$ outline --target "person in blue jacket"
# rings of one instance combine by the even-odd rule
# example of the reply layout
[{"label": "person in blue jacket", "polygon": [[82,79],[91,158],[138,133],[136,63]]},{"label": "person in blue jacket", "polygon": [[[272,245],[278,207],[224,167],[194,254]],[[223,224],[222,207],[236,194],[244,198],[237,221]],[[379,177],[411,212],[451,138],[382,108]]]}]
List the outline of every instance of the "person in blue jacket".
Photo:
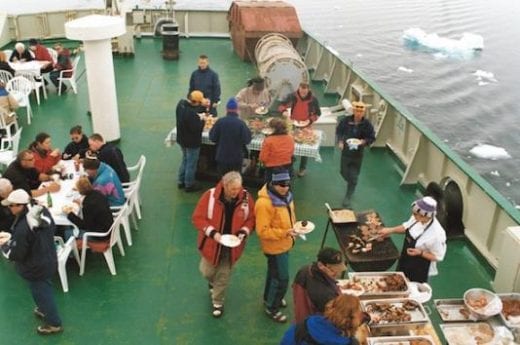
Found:
[{"label": "person in blue jacket", "polygon": [[209,58],[205,55],[200,55],[198,61],[198,66],[197,70],[193,71],[191,75],[188,96],[193,91],[197,90],[201,91],[210,102],[208,106],[208,112],[215,117],[217,116],[217,106],[220,101],[221,89],[219,78],[217,73],[209,67]]},{"label": "person in blue jacket", "polygon": [[361,312],[359,298],[348,295],[341,295],[327,303],[323,315],[314,315],[310,316],[300,323],[294,324],[287,330],[282,339],[280,345],[357,345],[364,342],[367,334],[365,326],[361,327],[366,319],[365,313]]}]

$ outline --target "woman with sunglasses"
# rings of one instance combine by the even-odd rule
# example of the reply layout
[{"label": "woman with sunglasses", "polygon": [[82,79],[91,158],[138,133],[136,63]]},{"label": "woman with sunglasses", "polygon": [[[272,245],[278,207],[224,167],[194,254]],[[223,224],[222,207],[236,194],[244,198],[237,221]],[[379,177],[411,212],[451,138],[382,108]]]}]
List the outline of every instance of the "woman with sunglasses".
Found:
[{"label": "woman with sunglasses", "polygon": [[284,299],[289,283],[289,269],[288,264],[289,252],[294,245],[295,233],[293,229],[296,218],[294,208],[293,196],[290,190],[290,175],[286,169],[273,172],[271,181],[262,187],[258,194],[258,199],[255,205],[256,227],[262,250],[267,259],[267,274],[263,297],[266,308],[265,313],[275,321],[282,323],[287,321],[287,316],[281,312],[279,308],[287,306]]}]

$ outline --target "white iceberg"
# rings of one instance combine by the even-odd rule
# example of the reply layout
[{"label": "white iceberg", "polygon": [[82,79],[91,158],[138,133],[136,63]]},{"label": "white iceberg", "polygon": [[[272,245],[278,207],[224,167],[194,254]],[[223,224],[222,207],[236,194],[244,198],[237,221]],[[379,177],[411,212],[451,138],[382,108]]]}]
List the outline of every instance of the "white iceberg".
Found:
[{"label": "white iceberg", "polygon": [[402,37],[405,42],[414,46],[419,46],[435,52],[445,53],[449,55],[465,55],[469,52],[479,51],[484,48],[484,41],[483,37],[477,34],[467,33],[463,33],[460,39],[456,39],[439,36],[435,33],[428,34],[420,28],[410,28],[405,30]]},{"label": "white iceberg", "polygon": [[493,73],[479,69],[472,73],[476,78],[476,79],[479,83],[479,86],[489,84],[489,82],[498,82]]},{"label": "white iceberg", "polygon": [[479,158],[492,160],[507,159],[511,158],[510,154],[504,149],[504,148],[486,144],[479,144],[468,151],[473,155]]},{"label": "white iceberg", "polygon": [[403,66],[399,66],[398,69],[398,71],[401,71],[407,73],[412,73],[413,71],[414,70]]},{"label": "white iceberg", "polygon": [[494,170],[489,173],[492,175],[498,177],[500,177],[500,172],[499,174],[498,170]]}]

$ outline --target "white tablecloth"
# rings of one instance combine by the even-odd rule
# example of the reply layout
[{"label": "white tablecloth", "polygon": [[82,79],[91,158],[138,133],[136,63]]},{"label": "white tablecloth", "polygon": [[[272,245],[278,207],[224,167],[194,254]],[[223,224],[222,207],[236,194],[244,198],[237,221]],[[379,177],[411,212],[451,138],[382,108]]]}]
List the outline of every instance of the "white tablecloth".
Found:
[{"label": "white tablecloth", "polygon": [[[304,144],[296,143],[294,155],[297,156],[302,156],[314,158],[318,162],[322,161],[319,150],[321,142],[323,138],[323,132],[319,130],[313,130],[317,137],[316,143],[311,145],[309,144]],[[247,147],[251,150],[260,151],[263,141],[266,137],[262,134],[258,134],[253,136],[251,143]],[[175,144],[177,135],[177,130],[175,126],[168,134],[165,139],[165,145],[169,147]],[[208,144],[213,145],[214,143],[209,140],[209,131],[204,131],[202,135],[202,144]]]},{"label": "white tablecloth", "polygon": [[9,65],[15,70],[15,74],[20,73],[28,72],[33,73],[40,75],[41,73],[41,66],[48,62],[46,61],[41,61],[31,60],[33,61],[23,62],[9,62]]}]

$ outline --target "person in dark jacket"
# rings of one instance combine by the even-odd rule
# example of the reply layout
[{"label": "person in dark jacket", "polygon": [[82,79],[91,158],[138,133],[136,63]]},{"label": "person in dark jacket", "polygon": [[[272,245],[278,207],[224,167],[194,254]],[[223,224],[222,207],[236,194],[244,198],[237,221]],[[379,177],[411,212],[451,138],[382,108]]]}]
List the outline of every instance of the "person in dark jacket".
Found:
[{"label": "person in dark jacket", "polygon": [[125,162],[124,157],[120,149],[111,143],[106,143],[103,137],[99,133],[95,133],[90,136],[88,140],[90,151],[85,155],[89,155],[91,159],[92,158],[96,158],[103,162],[107,164],[115,171],[119,178],[122,183],[130,182],[130,176]]},{"label": "person in dark jacket", "polygon": [[341,167],[340,171],[341,175],[347,183],[347,190],[343,202],[344,207],[350,207],[351,199],[356,187],[362,163],[363,155],[363,151],[365,147],[371,145],[375,140],[375,133],[372,124],[364,116],[366,109],[366,105],[362,102],[352,102],[354,114],[346,117],[340,121],[336,129],[336,135],[338,144],[338,148],[342,151],[341,162]]},{"label": "person in dark jacket", "polygon": [[[13,214],[10,211],[8,207],[0,204],[0,231],[10,231],[10,230],[15,218]],[[0,178],[0,201],[5,200],[13,190],[12,184],[8,179],[4,178]]]},{"label": "person in dark jacket", "polygon": [[65,148],[62,154],[62,158],[65,160],[74,159],[76,160],[85,158],[85,155],[89,148],[89,141],[86,135],[84,134],[80,125],[78,125],[71,128],[69,132],[71,141]]},{"label": "person in dark jacket", "polygon": [[7,199],[2,201],[2,205],[9,207],[15,219],[11,229],[12,237],[7,243],[0,243],[2,250],[10,260],[15,262],[16,271],[27,283],[31,291],[36,307],[33,313],[44,320],[44,324],[37,327],[37,333],[44,335],[56,333],[63,331],[62,322],[56,306],[52,284],[52,278],[56,272],[57,266],[57,256],[54,241],[55,225],[51,215],[47,209],[39,205],[35,206],[30,205],[31,198],[26,191],[19,189],[10,193]]},{"label": "person in dark jacket", "polygon": [[29,50],[27,49],[26,48],[24,44],[20,42],[19,42],[15,44],[15,49],[13,50],[11,55],[9,59],[10,62],[26,62],[34,60],[34,59]]},{"label": "person in dark jacket", "polygon": [[280,345],[358,345],[366,342],[368,332],[364,323],[368,321],[367,315],[361,311],[359,298],[348,295],[341,295],[327,303],[323,315],[314,315],[309,317],[302,322],[294,324],[286,331]]},{"label": "person in dark jacket", "polygon": [[[291,107],[290,117],[292,120],[302,122],[300,123],[308,122],[308,126],[315,122],[321,114],[319,103],[316,97],[313,95],[307,82],[301,82],[298,89],[295,93],[289,94],[285,100],[283,100],[278,109],[281,112],[288,117],[287,109]],[[305,176],[308,157],[301,156],[300,165],[297,175],[301,177]]]},{"label": "person in dark jacket", "polygon": [[302,267],[297,273],[293,283],[294,313],[296,323],[302,322],[307,316],[314,314],[323,314],[325,306],[328,302],[341,294],[340,290],[336,283],[336,281],[346,269],[342,253],[338,250],[331,248],[325,247],[317,254],[317,262]]},{"label": "person in dark jacket", "polygon": [[217,108],[219,101],[220,103],[221,89],[218,74],[209,67],[209,58],[205,55],[200,55],[198,61],[198,69],[193,72],[192,73],[190,80],[188,95],[193,91],[197,90],[202,92],[204,96],[209,100],[209,113],[216,117],[217,115]]},{"label": "person in dark jacket", "polygon": [[[56,43],[54,48],[58,54],[57,61],[53,66],[53,70],[49,73],[49,77],[56,88],[60,87],[59,86],[59,82],[58,78],[60,77],[60,72],[66,70],[71,72],[64,72],[62,77],[69,77],[72,75],[72,71],[73,66],[70,57],[70,53],[69,49],[63,47],[62,43]],[[65,93],[67,90],[67,86],[62,82],[61,89],[61,93]]]},{"label": "person in dark jacket", "polygon": [[198,110],[205,101],[203,92],[196,90],[191,92],[188,100],[183,99],[178,102],[176,109],[177,142],[181,146],[182,154],[182,159],[178,174],[178,188],[183,189],[187,192],[194,192],[201,188],[195,184],[195,176],[202,140],[202,132],[204,128],[204,117],[198,115]]},{"label": "person in dark jacket", "polygon": [[[100,192],[95,190],[87,177],[81,177],[76,183],[76,188],[80,194],[85,197],[81,200],[82,215],[82,219],[74,213],[72,208],[64,208],[64,212],[67,214],[67,218],[83,232],[97,232],[104,233],[109,230],[113,222],[113,217],[107,197]],[[93,237],[92,240],[97,241],[103,241],[108,239],[108,235],[107,237]],[[81,232],[79,236],[75,236],[81,238]]]},{"label": "person in dark jacket", "polygon": [[209,139],[217,144],[216,154],[217,168],[220,177],[230,171],[236,171],[241,172],[242,164],[244,156],[244,147],[250,143],[252,138],[250,128],[237,116],[238,105],[235,98],[230,98],[226,104],[227,114],[225,117],[219,119],[211,129],[209,133]]}]

